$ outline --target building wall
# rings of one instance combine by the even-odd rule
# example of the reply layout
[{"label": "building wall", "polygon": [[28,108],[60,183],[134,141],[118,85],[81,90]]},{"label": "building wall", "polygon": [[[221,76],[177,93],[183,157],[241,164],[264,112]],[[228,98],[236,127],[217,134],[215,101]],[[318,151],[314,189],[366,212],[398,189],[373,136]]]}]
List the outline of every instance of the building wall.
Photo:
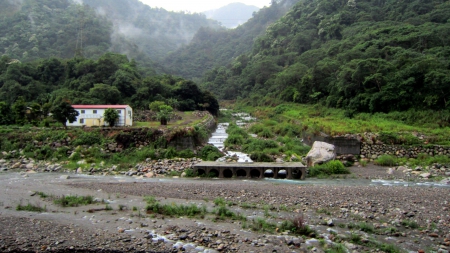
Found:
[{"label": "building wall", "polygon": [[[67,122],[67,126],[110,126],[104,119],[104,114],[106,109],[75,109],[79,114],[76,121],[72,123]],[[132,126],[132,108],[128,106],[124,109],[116,109],[119,113],[119,118],[115,125],[118,126]],[[96,111],[96,113],[93,112]]]}]

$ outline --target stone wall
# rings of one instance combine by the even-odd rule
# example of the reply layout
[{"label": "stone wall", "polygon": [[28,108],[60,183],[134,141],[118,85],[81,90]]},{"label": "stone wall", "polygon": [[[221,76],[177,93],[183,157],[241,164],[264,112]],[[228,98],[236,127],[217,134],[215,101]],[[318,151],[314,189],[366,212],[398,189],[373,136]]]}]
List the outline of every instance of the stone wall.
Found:
[{"label": "stone wall", "polygon": [[437,145],[430,146],[432,145],[407,146],[396,145],[376,144],[369,144],[363,143],[361,146],[361,158],[375,159],[384,154],[388,155],[392,155],[401,158],[417,158],[418,154],[424,153],[430,156],[441,155],[445,155],[450,156],[450,147],[446,147]]}]

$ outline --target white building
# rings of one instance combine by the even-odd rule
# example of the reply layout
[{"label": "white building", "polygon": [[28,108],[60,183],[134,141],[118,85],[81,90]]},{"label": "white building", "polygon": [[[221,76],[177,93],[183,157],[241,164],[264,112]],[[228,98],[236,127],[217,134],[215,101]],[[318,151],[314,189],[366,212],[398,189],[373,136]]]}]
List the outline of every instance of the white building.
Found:
[{"label": "white building", "polygon": [[119,117],[115,125],[116,126],[133,126],[132,113],[132,108],[128,105],[71,105],[75,110],[79,112],[79,116],[77,116],[77,121],[71,123],[67,122],[67,126],[109,126],[108,122],[104,121],[104,113],[109,107],[118,111]]}]

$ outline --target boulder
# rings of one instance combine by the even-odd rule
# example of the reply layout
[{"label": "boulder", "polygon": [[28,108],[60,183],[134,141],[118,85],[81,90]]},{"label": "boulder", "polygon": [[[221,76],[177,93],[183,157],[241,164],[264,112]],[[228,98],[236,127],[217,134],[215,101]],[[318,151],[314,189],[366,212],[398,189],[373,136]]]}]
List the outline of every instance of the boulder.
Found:
[{"label": "boulder", "polygon": [[419,175],[420,177],[424,178],[428,178],[432,175],[429,173],[423,173]]},{"label": "boulder", "polygon": [[332,160],[336,157],[335,150],[335,146],[331,144],[325,142],[315,141],[311,149],[306,156],[307,166],[310,167],[315,165],[313,164],[326,162]]}]

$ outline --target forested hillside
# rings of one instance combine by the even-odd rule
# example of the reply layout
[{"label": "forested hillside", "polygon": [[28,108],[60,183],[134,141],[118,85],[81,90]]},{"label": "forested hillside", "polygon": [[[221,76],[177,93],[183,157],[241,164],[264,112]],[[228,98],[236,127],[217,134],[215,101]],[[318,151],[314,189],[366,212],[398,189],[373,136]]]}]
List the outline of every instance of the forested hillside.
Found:
[{"label": "forested hillside", "polygon": [[[35,115],[47,115],[49,108],[56,102],[63,100],[68,101],[73,104],[129,104],[135,109],[148,109],[151,102],[156,101],[162,101],[181,111],[192,110],[207,110],[216,115],[219,108],[217,100],[208,92],[203,92],[191,81],[167,75],[147,77],[139,75],[137,63],[133,60],[129,61],[125,55],[107,53],[94,60],[81,57],[77,57],[66,60],[51,58],[32,62],[22,63],[5,56],[0,57],[0,124],[24,123],[25,115],[30,122],[36,120]],[[31,108],[31,113],[25,114],[27,108]]]},{"label": "forested hillside", "polygon": [[137,0],[85,0],[81,1],[63,0],[38,0],[16,1],[8,0],[0,2],[0,54],[22,61],[30,61],[50,57],[72,58],[77,54],[90,58],[96,58],[109,51],[125,54],[150,67],[155,67],[152,62],[156,62],[169,53],[188,43],[200,27],[220,28],[218,21],[209,20],[203,15],[178,12],[171,12],[158,8],[151,8]]},{"label": "forested hillside", "polygon": [[406,110],[411,108],[440,110],[449,108],[450,94],[450,2],[441,0],[407,0],[403,1],[381,0],[302,0],[281,19],[268,27],[264,36],[257,39],[251,53],[241,55],[225,68],[215,68],[205,75],[203,85],[223,99],[247,98],[251,104],[268,104],[278,101],[291,101],[301,103],[322,103],[331,107],[346,108],[349,116],[356,112],[383,112],[395,110]]},{"label": "forested hillside", "polygon": [[174,51],[184,45],[188,44],[192,39],[197,31],[202,27],[208,27],[213,29],[217,29],[221,27],[218,21],[212,20],[208,20],[205,15],[196,13],[191,14],[182,12],[173,12],[167,11],[161,8],[152,8],[144,4],[137,0],[83,0],[83,3],[92,7],[96,10],[99,15],[107,17],[113,24],[114,32],[112,39],[112,43],[115,50],[121,53],[125,53],[127,49],[120,41],[116,41],[116,36],[122,36],[134,44],[154,61],[158,61],[165,57],[167,53]]},{"label": "forested hillside", "polygon": [[[85,54],[95,58],[106,52],[111,46],[111,42],[110,35],[113,31],[111,23],[104,17],[97,15],[93,9],[73,4],[69,1],[65,0],[43,0],[21,1],[11,1],[0,1],[0,13],[2,17],[0,20],[0,54],[24,61],[30,61],[51,56],[67,58],[74,56],[77,49],[83,48]],[[78,38],[81,20],[85,27],[82,41]]]},{"label": "forested hillside", "polygon": [[253,17],[244,24],[234,29],[229,30],[225,29],[213,29],[204,27],[198,31],[190,44],[172,53],[164,60],[163,64],[166,70],[173,74],[181,76],[185,78],[199,78],[207,71],[217,66],[224,66],[230,63],[234,57],[251,51],[255,38],[263,34],[267,26],[271,24],[283,16],[298,0],[282,0],[278,1],[273,1],[269,7],[265,7],[256,12]]}]

